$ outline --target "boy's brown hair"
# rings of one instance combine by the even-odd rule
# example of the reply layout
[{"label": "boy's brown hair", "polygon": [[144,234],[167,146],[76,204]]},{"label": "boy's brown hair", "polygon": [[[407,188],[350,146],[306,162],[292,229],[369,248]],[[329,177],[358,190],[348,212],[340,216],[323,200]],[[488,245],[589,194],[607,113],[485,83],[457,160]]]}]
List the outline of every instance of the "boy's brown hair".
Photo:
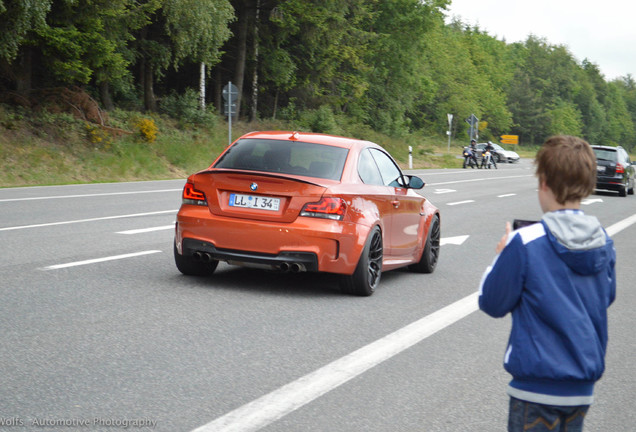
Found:
[{"label": "boy's brown hair", "polygon": [[566,135],[558,135],[548,138],[535,157],[536,174],[540,182],[544,182],[551,190],[557,202],[562,205],[569,201],[579,201],[593,192],[596,184],[596,156],[588,142],[580,138]]}]

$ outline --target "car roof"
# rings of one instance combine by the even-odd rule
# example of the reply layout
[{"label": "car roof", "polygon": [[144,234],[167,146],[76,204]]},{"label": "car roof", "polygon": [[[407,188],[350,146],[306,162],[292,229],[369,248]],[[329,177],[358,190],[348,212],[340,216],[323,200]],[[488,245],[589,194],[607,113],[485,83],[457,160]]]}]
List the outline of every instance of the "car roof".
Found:
[{"label": "car roof", "polygon": [[243,135],[238,139],[265,139],[289,141],[297,141],[348,148],[374,146],[372,147],[382,148],[378,145],[369,141],[333,135],[315,133],[292,131],[255,131]]},{"label": "car roof", "polygon": [[623,148],[619,146],[617,147],[613,146],[595,145],[591,145],[591,147],[596,149],[611,150],[615,151],[619,148]]}]

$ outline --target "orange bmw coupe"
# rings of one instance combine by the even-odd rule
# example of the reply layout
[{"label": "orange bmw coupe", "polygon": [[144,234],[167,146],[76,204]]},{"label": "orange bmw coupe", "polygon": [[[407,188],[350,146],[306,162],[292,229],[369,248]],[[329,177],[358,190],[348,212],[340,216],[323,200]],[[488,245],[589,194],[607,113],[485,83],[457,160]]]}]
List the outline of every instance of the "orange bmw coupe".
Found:
[{"label": "orange bmw coupe", "polygon": [[343,292],[369,297],[378,286],[382,272],[406,266],[415,272],[432,273],[437,263],[440,247],[440,211],[427,199],[416,192],[425,185],[418,176],[404,174],[390,155],[380,146],[369,141],[312,133],[274,131],[249,133],[236,140],[206,169],[188,177],[182,195],[182,204],[176,218],[174,256],[177,269],[185,275],[210,275],[216,270],[219,261],[283,272],[325,272],[338,274]]}]

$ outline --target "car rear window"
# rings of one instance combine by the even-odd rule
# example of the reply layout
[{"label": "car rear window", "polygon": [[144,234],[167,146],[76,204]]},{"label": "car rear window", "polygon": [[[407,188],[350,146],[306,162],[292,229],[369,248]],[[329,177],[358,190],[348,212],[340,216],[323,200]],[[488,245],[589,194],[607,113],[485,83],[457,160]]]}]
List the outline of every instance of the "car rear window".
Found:
[{"label": "car rear window", "polygon": [[312,143],[262,139],[247,138],[237,141],[213,167],[217,168],[236,169],[298,175],[335,180],[340,180],[349,149],[338,147]]},{"label": "car rear window", "polygon": [[617,157],[617,153],[615,150],[607,149],[593,148],[594,153],[596,154],[596,158],[599,159],[610,161],[616,161]]}]

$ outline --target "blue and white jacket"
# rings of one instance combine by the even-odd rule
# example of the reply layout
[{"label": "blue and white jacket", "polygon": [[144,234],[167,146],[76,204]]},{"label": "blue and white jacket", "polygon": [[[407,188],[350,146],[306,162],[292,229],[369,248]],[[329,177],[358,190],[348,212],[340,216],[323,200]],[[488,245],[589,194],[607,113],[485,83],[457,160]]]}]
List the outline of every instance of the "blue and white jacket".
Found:
[{"label": "blue and white jacket", "polygon": [[509,235],[507,245],[486,270],[481,280],[479,294],[479,308],[491,316],[502,317],[511,312],[512,326],[509,343],[504,360],[504,367],[513,377],[508,389],[509,395],[522,400],[549,405],[588,405],[592,403],[594,383],[603,375],[605,365],[604,360],[608,338],[607,309],[614,300],[616,292],[615,253],[614,244],[595,217],[587,216],[578,210],[562,210],[545,214],[540,222],[514,231]]}]

